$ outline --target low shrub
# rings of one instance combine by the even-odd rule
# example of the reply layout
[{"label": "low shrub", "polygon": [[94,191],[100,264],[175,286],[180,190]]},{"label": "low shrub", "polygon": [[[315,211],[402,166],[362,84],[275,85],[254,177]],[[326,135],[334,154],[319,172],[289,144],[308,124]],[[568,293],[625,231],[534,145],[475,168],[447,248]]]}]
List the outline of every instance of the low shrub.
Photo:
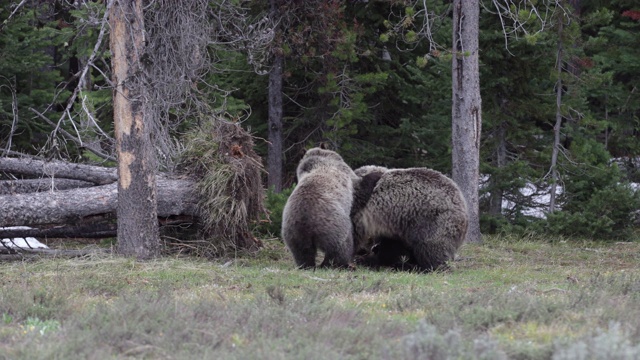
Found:
[{"label": "low shrub", "polygon": [[272,237],[280,237],[282,222],[282,215],[285,205],[295,186],[283,189],[281,193],[277,193],[271,189],[266,192],[265,205],[268,218],[260,222],[255,231],[259,236]]},{"label": "low shrub", "polygon": [[572,204],[571,208],[546,215],[548,220],[542,224],[546,232],[556,235],[560,235],[586,237],[594,239],[627,239],[632,236],[635,224],[634,219],[634,212],[640,209],[640,193],[635,192],[628,184],[616,184],[592,192],[590,197],[578,204]]}]

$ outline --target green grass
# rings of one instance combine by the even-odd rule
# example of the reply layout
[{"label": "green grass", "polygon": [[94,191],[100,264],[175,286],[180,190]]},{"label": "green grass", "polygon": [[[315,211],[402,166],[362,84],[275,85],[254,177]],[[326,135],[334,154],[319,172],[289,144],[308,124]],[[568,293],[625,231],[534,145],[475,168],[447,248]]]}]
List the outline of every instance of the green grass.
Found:
[{"label": "green grass", "polygon": [[610,243],[487,237],[483,245],[465,244],[448,272],[426,274],[358,269],[354,271],[328,270],[305,271],[295,269],[291,256],[278,240],[265,241],[266,247],[255,253],[210,261],[194,258],[166,258],[145,262],[111,256],[82,259],[43,259],[32,262],[0,262],[0,359],[83,359],[88,358],[215,359],[523,359],[640,358],[640,242]]}]

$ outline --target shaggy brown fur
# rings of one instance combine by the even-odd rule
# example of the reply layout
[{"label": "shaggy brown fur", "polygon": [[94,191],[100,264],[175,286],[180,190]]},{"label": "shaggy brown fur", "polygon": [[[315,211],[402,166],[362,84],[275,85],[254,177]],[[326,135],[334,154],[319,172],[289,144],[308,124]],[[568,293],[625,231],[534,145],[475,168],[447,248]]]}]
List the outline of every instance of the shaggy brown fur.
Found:
[{"label": "shaggy brown fur", "polygon": [[[403,258],[416,263],[419,270],[430,271],[445,266],[447,261],[453,260],[457,250],[463,242],[466,235],[468,223],[467,207],[462,194],[456,184],[450,179],[437,171],[425,168],[394,169],[390,170],[374,166],[366,166],[355,171],[363,180],[357,184],[351,215],[354,225],[354,239],[357,249],[362,249],[369,254],[365,257],[367,265],[396,267],[403,262]],[[406,256],[409,251],[411,256]]]},{"label": "shaggy brown fur", "polygon": [[306,268],[315,267],[315,259],[318,250],[324,251],[325,257],[322,266],[346,267],[352,259],[354,248],[352,228],[352,224],[349,216],[353,199],[353,184],[359,179],[352,170],[337,153],[319,148],[313,148],[306,152],[297,169],[298,183],[288,200],[283,211],[282,236],[285,243],[293,255],[296,263],[299,267]]}]

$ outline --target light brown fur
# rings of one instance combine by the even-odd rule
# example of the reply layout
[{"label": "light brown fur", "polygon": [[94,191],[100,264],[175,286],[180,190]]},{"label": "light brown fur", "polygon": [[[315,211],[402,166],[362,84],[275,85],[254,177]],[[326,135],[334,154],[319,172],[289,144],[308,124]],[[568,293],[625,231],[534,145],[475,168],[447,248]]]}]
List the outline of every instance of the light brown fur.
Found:
[{"label": "light brown fur", "polygon": [[347,267],[353,256],[353,235],[350,214],[353,196],[353,186],[359,179],[352,170],[336,152],[318,148],[314,148],[307,151],[298,165],[297,172],[298,183],[288,200],[283,211],[282,236],[285,243],[293,255],[297,266],[304,268],[310,268],[315,267],[315,259],[318,250],[324,251],[325,257],[321,266]]}]

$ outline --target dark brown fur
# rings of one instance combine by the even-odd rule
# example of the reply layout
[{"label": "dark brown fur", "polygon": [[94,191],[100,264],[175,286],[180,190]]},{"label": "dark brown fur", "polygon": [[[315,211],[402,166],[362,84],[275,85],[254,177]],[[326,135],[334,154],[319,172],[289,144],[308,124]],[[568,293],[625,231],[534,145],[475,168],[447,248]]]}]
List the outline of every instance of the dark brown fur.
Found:
[{"label": "dark brown fur", "polygon": [[361,249],[356,257],[356,264],[358,264],[377,269],[381,267],[388,267],[397,270],[420,270],[415,258],[412,253],[411,249],[405,246],[402,240],[394,238],[382,237],[378,237],[373,241],[373,245],[371,249]]},{"label": "dark brown fur", "polygon": [[[459,189],[453,181],[437,171],[425,168],[417,168],[388,170],[378,167],[364,167],[354,172],[363,178],[362,185],[356,187],[351,215],[354,226],[354,240],[357,248],[375,256],[377,260],[368,259],[369,264],[373,261],[383,266],[396,266],[410,251],[409,261],[415,261],[419,270],[430,271],[445,266],[447,261],[453,260],[455,253],[464,240],[468,224],[466,203]],[[364,181],[370,176],[379,180],[371,182]]]}]

